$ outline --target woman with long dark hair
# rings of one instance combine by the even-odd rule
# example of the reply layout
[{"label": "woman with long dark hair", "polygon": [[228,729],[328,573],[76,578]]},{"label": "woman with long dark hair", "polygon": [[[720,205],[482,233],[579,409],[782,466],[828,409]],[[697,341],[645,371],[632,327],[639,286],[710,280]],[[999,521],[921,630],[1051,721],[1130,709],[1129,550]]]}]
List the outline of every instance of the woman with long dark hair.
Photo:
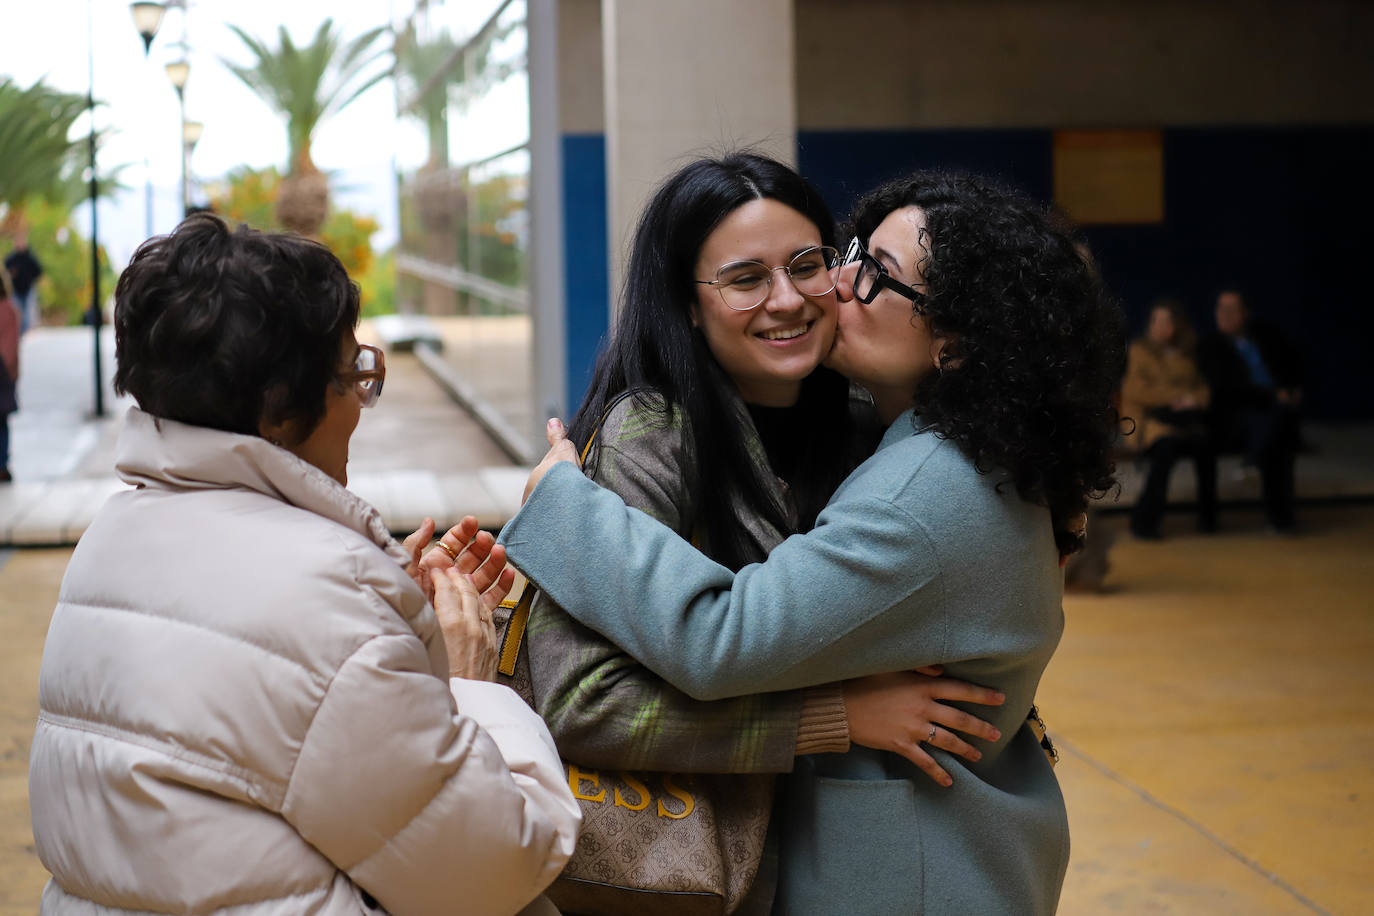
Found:
[{"label": "woman with long dark hair", "polygon": [[[580,448],[590,448],[586,469],[590,478],[696,545],[706,556],[732,570],[760,561],[789,534],[810,530],[832,491],[875,445],[871,404],[851,399],[847,380],[819,364],[832,347],[836,315],[833,218],[815,190],[791,169],[764,156],[739,154],[692,162],[667,179],[648,203],[635,233],[617,322],[570,434]],[[774,774],[792,770],[798,755],[848,751],[851,741],[900,751],[939,782],[950,779],[921,743],[978,756],[954,729],[989,737],[993,730],[964,711],[935,701],[996,702],[995,690],[911,672],[707,702],[695,701],[540,595],[528,623],[529,660],[536,702],[565,757],[581,765],[621,769],[742,774],[738,796],[768,820]],[[741,912],[767,911],[774,877],[765,863]],[[745,871],[751,874],[769,859],[757,845]]]},{"label": "woman with long dark hair", "polygon": [[1124,363],[1120,316],[1066,230],[1043,209],[976,177],[920,173],[880,187],[858,203],[853,239],[838,278],[841,301],[836,342],[827,364],[867,387],[887,431],[876,453],[842,483],[810,532],[788,538],[762,562],[734,571],[694,552],[675,535],[576,473],[576,452],[551,422],[551,452],[532,477],[528,502],[502,534],[514,563],[569,612],[690,695],[708,700],[939,663],[952,675],[1001,688],[1008,701],[989,715],[1001,737],[972,740],[982,754],[976,761],[934,751],[955,779],[948,790],[936,787],[901,756],[865,748],[798,759],[783,802],[778,911],[790,913],[1053,913],[1069,857],[1063,797],[1026,714],[1063,628],[1059,560],[1082,545],[1081,519],[1088,500],[1113,486],[1114,392]]},{"label": "woman with long dark hair", "polygon": [[[745,516],[756,516],[780,531],[808,529],[830,494],[862,456],[863,446],[851,410],[848,382],[836,372],[818,367],[832,344],[835,319],[830,266],[835,244],[834,219],[816,191],[790,168],[758,155],[739,154],[719,160],[699,159],[672,176],[646,206],[634,238],[621,299],[620,321],[597,363],[588,395],[571,424],[572,441],[586,444],[617,399],[629,392],[658,395],[644,402],[650,411],[679,413],[693,460],[689,490],[695,494],[694,519],[709,554],[734,569],[759,558],[759,548],[747,540]],[[787,248],[794,234],[801,248],[781,254],[805,255],[782,282],[778,268],[737,257],[718,265],[701,254],[722,223],[746,206],[752,211],[717,235],[724,251],[753,251],[760,245]],[[789,452],[772,451],[779,462],[763,466],[749,450],[751,439],[739,427],[760,422],[788,437]],[[746,340],[787,324],[805,326],[802,335],[784,340]],[[781,476],[788,484],[797,518],[790,520],[772,478]],[[778,420],[775,410],[786,410],[796,425],[783,430]],[[743,404],[753,416],[740,416]]]}]

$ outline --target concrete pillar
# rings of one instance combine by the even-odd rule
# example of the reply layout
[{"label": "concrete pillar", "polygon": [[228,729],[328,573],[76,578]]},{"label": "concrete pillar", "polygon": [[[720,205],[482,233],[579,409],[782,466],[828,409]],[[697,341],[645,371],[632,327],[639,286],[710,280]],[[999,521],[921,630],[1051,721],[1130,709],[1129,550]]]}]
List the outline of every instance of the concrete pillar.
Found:
[{"label": "concrete pillar", "polygon": [[796,163],[796,111],[793,0],[602,0],[610,275],[613,306],[620,287],[625,256],[637,217],[647,197],[666,174],[693,158],[747,145],[787,163]]},{"label": "concrete pillar", "polygon": [[557,0],[529,0],[527,9],[530,110],[531,173],[530,177],[531,253],[529,282],[532,328],[533,429],[529,430],[535,457],[542,453],[545,419],[567,414],[566,369],[566,323],[564,241],[562,201],[563,166],[559,110],[559,29]]}]

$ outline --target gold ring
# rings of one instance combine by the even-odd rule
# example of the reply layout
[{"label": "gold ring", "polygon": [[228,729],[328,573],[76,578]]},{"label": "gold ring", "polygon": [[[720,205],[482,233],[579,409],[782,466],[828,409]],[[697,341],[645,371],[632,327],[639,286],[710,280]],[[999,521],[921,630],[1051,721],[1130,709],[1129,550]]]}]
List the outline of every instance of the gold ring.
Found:
[{"label": "gold ring", "polygon": [[443,550],[450,558],[453,563],[456,563],[458,558],[458,553],[444,541],[441,539],[437,542],[437,546]]}]

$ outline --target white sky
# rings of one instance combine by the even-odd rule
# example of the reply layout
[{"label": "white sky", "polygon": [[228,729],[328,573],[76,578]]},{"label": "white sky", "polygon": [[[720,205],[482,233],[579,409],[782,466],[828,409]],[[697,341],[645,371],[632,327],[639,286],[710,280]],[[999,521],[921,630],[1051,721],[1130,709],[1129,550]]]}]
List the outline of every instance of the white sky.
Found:
[{"label": "white sky", "polygon": [[[97,114],[97,124],[115,131],[101,151],[101,171],[128,162],[121,179],[131,190],[101,209],[101,238],[117,265],[123,264],[144,236],[144,157],[148,159],[154,186],[154,233],[168,232],[180,217],[180,117],[175,94],[163,66],[181,55],[173,46],[186,26],[191,70],[186,90],[187,118],[204,122],[205,131],[194,153],[191,172],[200,181],[212,181],[238,165],[285,167],[287,149],[284,122],[219,62],[222,56],[247,64],[252,56],[225,24],[231,22],[275,46],[277,27],[284,24],[298,43],[307,42],[324,19],[332,16],[347,38],[387,22],[393,10],[409,9],[408,0],[355,0],[349,4],[316,0],[191,0],[190,15],[169,9],[146,61],[126,0],[88,0],[94,28],[94,80],[96,100],[106,104]],[[392,162],[396,120],[393,83],[385,79],[317,131],[312,155],[320,169],[335,171],[335,201],[376,218],[383,228],[373,239],[380,249],[391,245],[396,237],[395,192]],[[87,0],[4,0],[5,52],[0,58],[0,73],[26,86],[41,77],[54,88],[84,94],[88,86]],[[486,7],[489,0],[468,1],[473,6]]]}]

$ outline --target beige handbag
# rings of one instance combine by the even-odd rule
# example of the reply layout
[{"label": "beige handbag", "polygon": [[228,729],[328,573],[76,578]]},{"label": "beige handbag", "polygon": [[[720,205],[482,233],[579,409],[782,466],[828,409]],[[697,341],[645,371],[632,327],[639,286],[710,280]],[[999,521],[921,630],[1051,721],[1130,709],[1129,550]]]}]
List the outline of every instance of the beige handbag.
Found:
[{"label": "beige handbag", "polygon": [[[773,797],[774,777],[769,774],[688,774],[609,771],[581,767],[564,760],[569,785],[580,804],[584,819],[574,856],[546,894],[564,913],[681,916],[733,913],[751,888],[760,867]],[[497,680],[510,686],[531,706],[535,705],[528,655],[522,643],[536,589],[528,583],[517,601],[503,603],[495,618],[502,640]]]}]

